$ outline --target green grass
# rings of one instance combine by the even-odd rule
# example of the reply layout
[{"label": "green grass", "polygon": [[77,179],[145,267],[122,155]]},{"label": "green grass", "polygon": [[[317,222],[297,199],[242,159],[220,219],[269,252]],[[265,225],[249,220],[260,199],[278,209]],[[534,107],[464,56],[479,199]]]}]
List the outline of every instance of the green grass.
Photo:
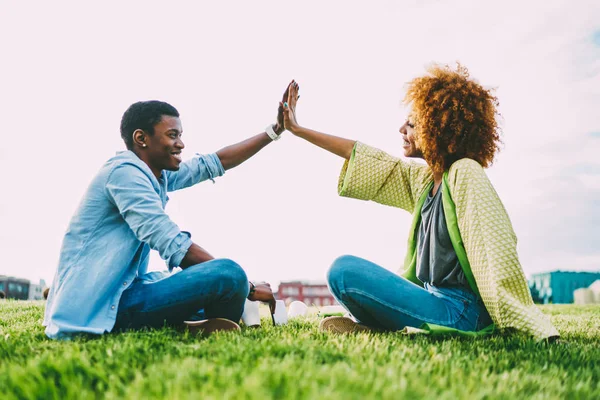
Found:
[{"label": "green grass", "polygon": [[4,399],[171,398],[235,399],[258,398],[354,399],[373,398],[528,398],[538,399],[561,398],[600,398],[600,306],[544,306],[543,311],[549,314],[562,335],[561,342],[548,345],[517,335],[492,337],[484,339],[409,337],[398,334],[359,334],[342,336],[318,332],[316,319],[290,322],[286,327],[271,327],[264,318],[262,329],[243,330],[242,334],[223,333],[202,339],[171,329],[105,335],[97,338],[81,338],[67,342],[49,341],[45,337],[41,326],[43,303],[1,301],[0,306],[0,397]]}]

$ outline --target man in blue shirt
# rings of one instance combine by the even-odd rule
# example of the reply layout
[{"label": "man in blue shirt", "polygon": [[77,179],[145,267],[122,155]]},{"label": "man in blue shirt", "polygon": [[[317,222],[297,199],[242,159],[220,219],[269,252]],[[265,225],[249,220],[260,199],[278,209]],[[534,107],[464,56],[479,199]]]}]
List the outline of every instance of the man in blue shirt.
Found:
[{"label": "man in blue shirt", "polygon": [[[231,259],[216,259],[200,246],[192,242],[190,234],[180,230],[164,211],[168,199],[167,192],[186,188],[208,179],[212,180],[251,157],[272,141],[278,139],[283,129],[281,106],[276,123],[269,126],[262,133],[208,155],[199,155],[182,163],[181,153],[184,147],[181,137],[183,131],[178,111],[166,102],[148,101],[132,104],[122,117],[121,134],[127,149],[107,161],[92,181],[71,221],[63,241],[58,268],[48,298],[44,321],[47,336],[51,338],[65,338],[77,333],[102,334],[113,330],[146,327],[160,327],[165,324],[178,325],[202,309],[207,320],[186,323],[191,331],[239,330],[238,322],[246,299],[268,302],[274,308],[274,296],[268,284],[256,285],[249,283],[243,269]],[[150,249],[157,250],[170,269],[181,266],[182,271],[174,274],[147,272]]]}]

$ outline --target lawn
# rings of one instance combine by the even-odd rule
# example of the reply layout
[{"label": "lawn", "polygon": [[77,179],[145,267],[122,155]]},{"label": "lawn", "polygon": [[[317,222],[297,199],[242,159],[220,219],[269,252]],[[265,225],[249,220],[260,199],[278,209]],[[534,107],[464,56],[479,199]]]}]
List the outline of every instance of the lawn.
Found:
[{"label": "lawn", "polygon": [[0,397],[4,399],[170,398],[237,399],[300,398],[304,399],[423,398],[528,398],[539,399],[562,398],[600,398],[600,306],[543,306],[543,311],[550,315],[563,337],[559,343],[545,344],[517,335],[498,335],[487,339],[410,337],[392,333],[376,334],[335,335],[318,332],[316,317],[293,321],[284,327],[272,327],[265,318],[261,329],[244,329],[241,334],[223,333],[204,339],[170,329],[113,334],[64,342],[46,340],[42,330],[43,302],[0,301]]}]

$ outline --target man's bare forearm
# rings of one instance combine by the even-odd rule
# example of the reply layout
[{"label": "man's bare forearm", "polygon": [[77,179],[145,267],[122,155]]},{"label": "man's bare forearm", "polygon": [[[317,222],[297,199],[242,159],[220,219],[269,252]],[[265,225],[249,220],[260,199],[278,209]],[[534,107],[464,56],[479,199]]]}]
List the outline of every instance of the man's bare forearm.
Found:
[{"label": "man's bare forearm", "polygon": [[180,265],[181,268],[184,269],[190,266],[198,264],[214,259],[214,257],[201,247],[197,244],[193,243],[184,257]]},{"label": "man's bare forearm", "polygon": [[226,147],[216,152],[225,170],[233,168],[239,165],[257,153],[273,140],[264,132],[243,141]]}]

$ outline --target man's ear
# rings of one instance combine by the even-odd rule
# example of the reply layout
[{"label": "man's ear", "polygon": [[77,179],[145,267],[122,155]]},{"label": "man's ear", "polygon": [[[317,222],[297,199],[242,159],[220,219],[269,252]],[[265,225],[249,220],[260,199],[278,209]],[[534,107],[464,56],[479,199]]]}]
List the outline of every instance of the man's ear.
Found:
[{"label": "man's ear", "polygon": [[140,129],[136,129],[133,133],[132,136],[134,145],[138,147],[147,147],[146,140],[147,135],[144,131]]}]

